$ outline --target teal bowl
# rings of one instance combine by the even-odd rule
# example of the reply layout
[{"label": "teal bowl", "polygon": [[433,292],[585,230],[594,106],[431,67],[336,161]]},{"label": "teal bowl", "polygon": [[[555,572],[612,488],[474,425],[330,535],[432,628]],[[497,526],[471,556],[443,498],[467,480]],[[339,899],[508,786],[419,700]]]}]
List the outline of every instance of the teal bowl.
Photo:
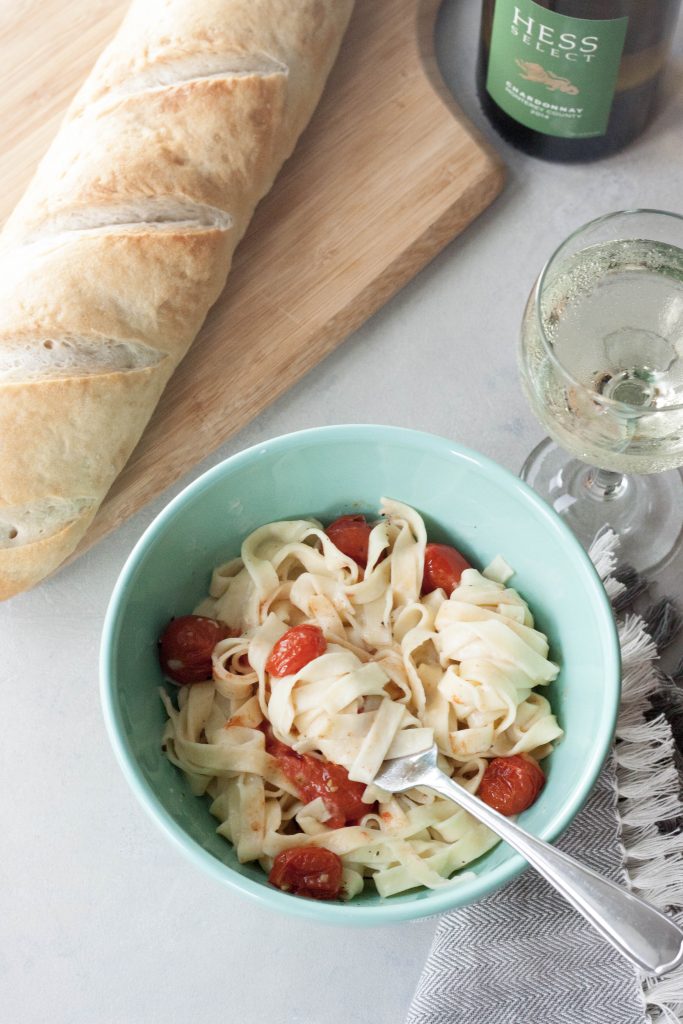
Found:
[{"label": "teal bowl", "polygon": [[157,691],[163,682],[156,655],[156,638],[171,617],[189,613],[206,593],[212,568],[239,553],[241,541],[253,529],[272,520],[312,516],[327,521],[353,510],[377,511],[382,495],[402,500],[422,512],[431,540],[454,542],[475,565],[484,566],[499,552],[516,569],[514,584],[528,601],[539,626],[549,637],[552,657],[562,668],[548,695],[565,735],[545,763],[548,778],[539,800],[518,819],[524,828],[548,841],[556,840],[579,810],[594,784],[610,746],[620,695],[619,646],[610,606],[601,583],[586,554],[561,520],[520,480],[485,457],[445,439],[394,427],[349,425],[319,428],[279,437],[232,456],[194,481],[157,516],[132,551],[116,584],[105,619],[101,651],[101,692],[106,726],[119,763],[138,800],[166,834],[199,867],[219,881],[275,910],[333,923],[375,925],[423,917],[472,903],[521,873],[526,863],[503,842],[472,864],[475,878],[432,891],[422,889],[384,899],[368,889],[349,903],[325,903],[285,894],[269,885],[259,865],[240,865],[229,843],[216,834],[208,799],[193,797],[183,777],[164,757],[159,744],[165,716]]}]

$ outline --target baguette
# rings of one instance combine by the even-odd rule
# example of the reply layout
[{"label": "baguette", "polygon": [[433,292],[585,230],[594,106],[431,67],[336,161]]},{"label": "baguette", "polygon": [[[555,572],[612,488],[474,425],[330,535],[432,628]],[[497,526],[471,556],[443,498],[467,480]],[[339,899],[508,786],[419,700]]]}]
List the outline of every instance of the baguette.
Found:
[{"label": "baguette", "polygon": [[224,287],[233,253],[260,198],[266,193],[313,112],[345,31],[354,0],[134,0],[118,33],[75,98],[52,145],[0,236],[0,600],[30,587],[54,570],[74,549],[137,442],[169,378],[197,334],[208,311]]}]

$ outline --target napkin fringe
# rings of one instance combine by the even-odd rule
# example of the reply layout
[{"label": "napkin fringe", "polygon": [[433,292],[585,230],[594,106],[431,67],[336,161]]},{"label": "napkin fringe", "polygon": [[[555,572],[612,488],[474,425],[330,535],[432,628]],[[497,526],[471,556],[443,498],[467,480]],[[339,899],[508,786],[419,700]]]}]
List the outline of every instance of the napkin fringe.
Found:
[{"label": "napkin fringe", "polygon": [[[617,807],[625,867],[630,888],[638,895],[662,909],[680,908],[676,918],[683,924],[683,833],[676,823],[683,815],[680,782],[676,765],[676,749],[671,727],[664,713],[648,720],[646,713],[650,697],[662,687],[662,681],[656,665],[659,653],[647,627],[657,634],[652,625],[638,615],[628,613],[618,624],[624,672],[621,704],[616,730],[616,773]],[[653,1024],[679,1024],[683,1019],[683,967],[660,979],[641,976],[644,1016]],[[590,553],[610,597],[616,603],[627,587],[614,576],[617,563],[618,537],[610,530],[605,530],[596,539]]]}]

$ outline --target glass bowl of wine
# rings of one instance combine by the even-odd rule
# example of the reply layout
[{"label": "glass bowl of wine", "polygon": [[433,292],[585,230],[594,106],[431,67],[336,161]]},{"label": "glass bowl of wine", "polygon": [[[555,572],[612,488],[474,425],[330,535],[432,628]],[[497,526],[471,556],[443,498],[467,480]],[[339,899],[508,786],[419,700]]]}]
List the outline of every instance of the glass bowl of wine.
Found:
[{"label": "glass bowl of wine", "polygon": [[621,557],[640,571],[663,565],[679,545],[683,523],[683,480],[679,468],[683,463],[683,216],[658,210],[628,210],[605,215],[576,230],[550,257],[533,288],[523,318],[519,356],[522,385],[532,409],[550,435],[527,457],[521,476],[556,509],[587,548],[601,527],[609,524],[621,537]]}]

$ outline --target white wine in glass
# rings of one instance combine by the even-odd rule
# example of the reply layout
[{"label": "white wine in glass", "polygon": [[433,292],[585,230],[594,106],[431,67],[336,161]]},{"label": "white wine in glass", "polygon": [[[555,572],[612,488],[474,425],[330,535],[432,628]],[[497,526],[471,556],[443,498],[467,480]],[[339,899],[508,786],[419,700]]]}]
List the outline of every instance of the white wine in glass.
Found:
[{"label": "white wine in glass", "polygon": [[527,459],[521,475],[563,516],[587,548],[601,526],[610,525],[620,536],[622,557],[640,570],[663,564],[678,544],[683,524],[683,481],[678,468],[683,464],[683,218],[675,214],[644,209],[609,214],[580,228],[563,243],[544,267],[533,289],[523,319],[520,352],[521,381],[532,408],[553,439],[542,442]]}]

